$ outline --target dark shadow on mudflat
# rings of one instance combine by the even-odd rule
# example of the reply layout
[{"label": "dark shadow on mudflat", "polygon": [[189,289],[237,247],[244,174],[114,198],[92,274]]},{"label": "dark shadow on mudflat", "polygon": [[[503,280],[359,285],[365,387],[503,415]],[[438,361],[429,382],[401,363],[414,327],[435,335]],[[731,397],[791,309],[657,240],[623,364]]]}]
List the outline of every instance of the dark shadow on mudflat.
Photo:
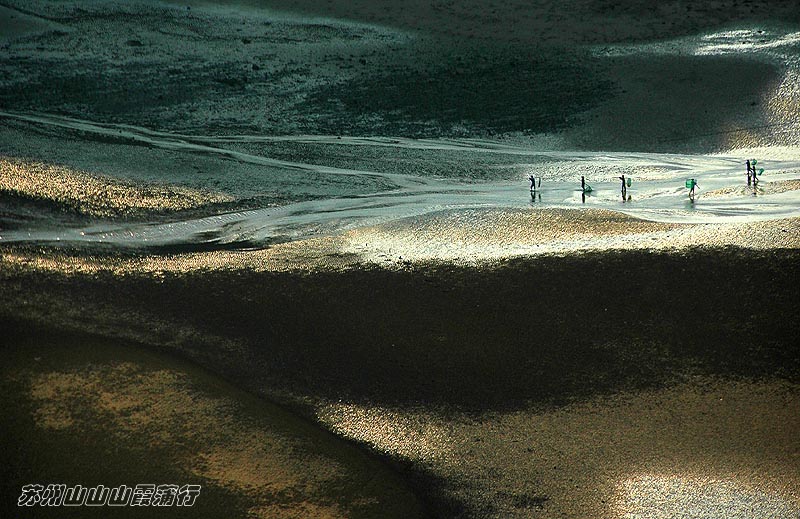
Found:
[{"label": "dark shadow on mudflat", "polygon": [[761,136],[771,142],[780,136],[782,129],[766,110],[766,101],[780,83],[782,75],[778,67],[746,57],[724,56],[694,56],[637,55],[624,57],[609,58],[603,61],[603,75],[615,79],[614,96],[584,115],[584,125],[577,125],[574,132],[569,133],[569,140],[575,147],[598,150],[634,150],[675,153],[728,149],[734,144],[753,145]]},{"label": "dark shadow on mudflat", "polygon": [[[508,409],[531,404],[554,405],[621,390],[663,386],[698,374],[741,377],[781,377],[796,381],[800,375],[800,351],[794,339],[800,332],[794,309],[800,304],[798,251],[753,252],[736,249],[699,249],[683,254],[622,252],[516,260],[486,269],[431,264],[397,272],[375,268],[341,272],[297,273],[257,273],[246,271],[202,271],[154,278],[144,275],[46,276],[31,281],[23,274],[10,276],[4,313],[29,290],[46,290],[52,299],[78,302],[88,297],[106,309],[86,316],[86,322],[118,322],[119,329],[126,327],[125,315],[155,315],[199,331],[188,338],[157,336],[148,340],[171,347],[253,391],[361,401],[384,405],[419,405],[473,410]],[[241,352],[222,351],[203,337],[225,337],[245,346]]]},{"label": "dark shadow on mudflat", "polygon": [[449,136],[511,132],[545,133],[558,131],[568,126],[575,116],[595,106],[609,94],[611,84],[590,68],[597,65],[577,50],[501,45],[490,47],[442,46],[442,50],[434,50],[435,42],[422,48],[408,50],[409,55],[420,54],[420,60],[416,64],[411,60],[403,65],[386,67],[389,71],[359,77],[352,81],[322,87],[310,96],[308,108],[321,113],[320,123],[322,132],[358,135],[390,135],[416,137]]}]

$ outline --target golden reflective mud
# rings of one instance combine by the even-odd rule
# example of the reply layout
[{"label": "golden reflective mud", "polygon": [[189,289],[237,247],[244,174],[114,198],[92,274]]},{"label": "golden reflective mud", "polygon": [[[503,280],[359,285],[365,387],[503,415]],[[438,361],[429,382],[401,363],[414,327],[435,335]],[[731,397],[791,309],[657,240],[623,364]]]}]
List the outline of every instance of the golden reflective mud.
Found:
[{"label": "golden reflective mud", "polygon": [[[394,474],[348,445],[279,408],[245,394],[212,375],[168,356],[121,346],[90,336],[62,336],[61,340],[38,334],[38,341],[4,346],[7,362],[2,371],[3,402],[9,411],[4,416],[5,446],[20,440],[20,446],[3,454],[4,463],[19,467],[27,483],[59,481],[70,483],[128,484],[162,482],[202,484],[203,489],[193,508],[206,517],[248,516],[266,518],[368,516],[390,513],[402,518],[419,514],[419,504]],[[3,484],[12,487],[21,481],[17,475]],[[34,458],[26,455],[53,446]],[[52,516],[64,512],[51,508]]]},{"label": "golden reflective mud", "polygon": [[215,193],[205,193],[195,190],[167,184],[144,185],[108,178],[45,163],[0,156],[0,192],[27,201],[52,206],[56,210],[73,212],[77,215],[97,217],[141,217],[196,208],[231,201],[231,197]]},{"label": "golden reflective mud", "polygon": [[664,390],[626,393],[551,410],[533,408],[512,412],[452,416],[416,410],[379,410],[356,405],[330,404],[319,409],[319,419],[345,435],[364,441],[378,449],[420,463],[441,478],[461,483],[448,489],[475,509],[497,517],[594,517],[603,518],[672,517],[686,513],[696,517],[789,517],[800,511],[800,483],[797,472],[800,444],[795,433],[800,425],[800,386],[783,382],[733,382],[702,378]]},{"label": "golden reflective mud", "polygon": [[[607,250],[599,234],[600,251],[537,255],[480,263],[395,259],[384,263],[363,261],[363,256],[341,253],[342,236],[288,244],[263,251],[216,252],[163,257],[7,248],[3,257],[3,314],[14,336],[24,338],[40,327],[97,333],[185,356],[265,398],[280,401],[327,429],[395,462],[435,516],[648,517],[660,510],[690,509],[700,514],[739,516],[746,507],[765,515],[797,511],[798,409],[796,322],[786,313],[797,306],[797,222],[789,219],[755,226],[682,226],[655,231],[712,240],[704,247]],[[338,489],[338,474],[350,481],[344,460],[318,467],[319,458],[297,451],[291,442],[264,436],[246,415],[234,413],[237,398],[197,399],[181,389],[192,382],[177,371],[157,366],[144,371],[122,358],[68,368],[58,365],[15,376],[9,386],[32,402],[32,426],[51,434],[98,428],[115,441],[143,433],[143,443],[164,449],[196,440],[204,445],[169,465],[255,499],[246,509],[275,506],[268,488],[285,480],[261,465],[266,458],[297,472],[297,489]],[[611,232],[631,224],[621,216],[599,225]],[[198,417],[184,417],[183,404],[198,408]],[[591,217],[566,213],[559,216],[572,223]],[[245,439],[260,436],[277,451]],[[754,247],[718,247],[725,243],[754,243]],[[309,511],[303,499],[289,508]],[[170,395],[175,405],[162,402],[157,395]],[[345,514],[340,502],[327,512]],[[475,236],[483,246],[494,238]]]}]

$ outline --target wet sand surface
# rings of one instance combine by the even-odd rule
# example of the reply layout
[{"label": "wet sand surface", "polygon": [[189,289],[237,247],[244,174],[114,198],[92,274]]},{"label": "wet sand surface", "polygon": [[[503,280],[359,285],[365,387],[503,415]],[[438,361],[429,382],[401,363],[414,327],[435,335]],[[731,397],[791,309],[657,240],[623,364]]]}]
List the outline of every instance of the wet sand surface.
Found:
[{"label": "wet sand surface", "polygon": [[[585,1],[505,4],[418,2],[400,7],[387,2],[173,2],[144,7],[124,2],[122,3],[8,1],[5,7],[16,17],[15,30],[4,33],[2,63],[7,72],[0,85],[3,111],[28,114],[58,114],[102,123],[120,123],[191,134],[254,135],[315,134],[408,137],[516,136],[555,149],[693,151],[774,144],[797,145],[798,81],[796,39],[798,17],[793,1],[714,2],[688,6],[675,3],[652,9],[647,2],[591,2]],[[20,155],[37,146],[23,141],[14,146]]]},{"label": "wet sand surface", "polygon": [[[2,516],[21,516],[15,500],[26,483],[202,483],[204,491],[191,517],[342,517],[795,518],[800,516],[800,289],[800,13],[794,0],[648,3],[644,1],[456,2],[194,0],[144,3],[83,1],[5,0],[0,8],[0,341]],[[745,186],[744,161],[757,159],[765,171],[758,188]],[[700,193],[690,201],[683,186],[688,178],[699,178]],[[528,175],[544,178],[536,193],[528,193]],[[634,179],[630,191],[620,192],[621,175]],[[594,191],[578,192],[583,175]]]},{"label": "wet sand surface", "polygon": [[[445,255],[425,232],[456,236],[464,232],[459,215],[443,214],[390,225],[391,237],[413,236],[427,245],[380,248],[387,256],[344,251],[343,246],[387,230],[381,227],[322,239],[280,245],[267,250],[145,256],[108,252],[6,247],[3,254],[3,318],[24,338],[26,328],[43,326],[94,333],[181,354],[253,393],[281,403],[338,435],[357,442],[396,465],[435,516],[502,517],[673,517],[678,511],[697,517],[783,517],[798,513],[798,413],[800,353],[793,339],[799,331],[793,314],[800,297],[796,289],[798,230],[797,219],[746,225],[677,225],[650,223],[603,211],[509,212],[469,213],[467,221],[493,222],[495,231],[460,236],[461,260]],[[581,238],[583,245],[543,254],[466,256],[465,252],[507,246],[507,235],[532,246]],[[545,215],[562,229],[532,230],[529,223]],[[632,246],[620,248],[606,239],[625,235]],[[650,238],[675,233],[659,248]]]},{"label": "wet sand surface", "polygon": [[794,517],[800,506],[797,471],[800,443],[796,439],[800,401],[797,384],[780,381],[725,381],[697,376],[693,381],[664,389],[618,394],[552,410],[534,409],[442,418],[431,411],[381,408],[350,404],[331,404],[320,409],[318,418],[338,433],[364,441],[381,451],[416,462],[444,481],[442,493],[467,505],[471,515],[486,517],[643,517],[652,518],[693,517]]},{"label": "wet sand surface", "polygon": [[[247,394],[215,376],[179,359],[95,336],[20,330],[6,326],[0,386],[3,390],[3,467],[7,471],[2,483],[3,495],[19,494],[20,482],[47,484],[54,481],[91,487],[99,484],[108,487],[141,483],[202,485],[195,506],[186,510],[207,517],[319,518],[392,516],[420,517],[422,506],[394,472],[359,452],[356,448],[279,408]],[[18,509],[15,502],[3,502],[1,509],[10,516],[60,517],[93,515],[91,510],[34,507]]]},{"label": "wet sand surface", "polygon": [[88,216],[101,218],[149,216],[197,208],[204,205],[221,204],[233,199],[224,195],[166,185],[142,189],[140,185],[111,178],[104,178],[44,163],[27,161],[8,157],[0,157],[0,188],[8,203],[16,198],[21,202],[29,202],[43,212],[47,211],[73,213],[77,216]]},{"label": "wet sand surface", "polygon": [[70,274],[78,273],[93,274],[101,272],[156,275],[188,273],[194,269],[293,272],[337,271],[379,267],[396,270],[434,263],[491,267],[511,258],[537,256],[555,256],[607,251],[680,251],[688,249],[738,247],[749,250],[795,249],[800,241],[800,218],[725,224],[689,224],[652,222],[609,210],[579,209],[473,209],[444,211],[356,229],[329,236],[277,244],[266,249],[248,250],[220,250],[190,253],[169,253],[169,247],[154,256],[133,251],[115,252],[98,245],[88,254],[68,244],[43,249],[14,243],[4,248],[0,257],[6,265]]}]

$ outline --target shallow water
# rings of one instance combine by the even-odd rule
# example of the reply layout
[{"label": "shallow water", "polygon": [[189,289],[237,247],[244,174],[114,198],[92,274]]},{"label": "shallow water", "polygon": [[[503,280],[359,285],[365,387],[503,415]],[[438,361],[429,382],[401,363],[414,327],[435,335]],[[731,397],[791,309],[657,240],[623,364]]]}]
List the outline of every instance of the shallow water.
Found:
[{"label": "shallow water", "polygon": [[[0,231],[3,243],[36,242],[102,243],[123,247],[144,247],[186,245],[262,247],[274,242],[301,239],[446,210],[464,209],[575,208],[609,209],[650,221],[677,223],[727,223],[770,220],[800,215],[800,191],[786,181],[795,180],[800,170],[800,157],[794,149],[753,149],[761,158],[757,167],[766,169],[757,188],[746,187],[742,154],[694,155],[646,153],[547,151],[499,141],[438,139],[355,138],[332,136],[263,137],[246,135],[221,137],[180,135],[125,125],[102,124],[62,117],[0,112],[4,120],[20,121],[57,132],[81,131],[89,143],[105,137],[148,147],[144,154],[165,150],[181,154],[184,161],[211,156],[253,168],[251,191],[267,190],[273,181],[272,172],[279,171],[294,179],[286,188],[302,200],[280,204],[277,200],[262,200],[259,208],[220,212],[219,208],[185,219],[150,218],[145,221],[111,221],[98,219],[78,225],[53,219]],[[176,172],[161,170],[162,181],[193,187],[197,185],[177,168]],[[220,169],[210,174],[227,194],[247,199],[245,192],[227,189],[227,171]],[[684,184],[687,178],[697,178],[699,190],[692,201]],[[362,155],[370,169],[336,166],[336,162],[357,163]],[[295,160],[277,159],[270,155],[275,145]],[[432,162],[444,163],[448,168],[444,175],[429,171]],[[623,198],[619,174],[633,179]],[[243,144],[260,144],[263,149],[249,152],[236,149]],[[535,192],[529,190],[529,174],[542,179]],[[301,161],[309,146],[314,146],[313,163]],[[579,187],[582,175],[593,190],[584,194]],[[317,189],[311,200],[303,200],[310,185]],[[403,158],[403,173],[396,172],[399,153]],[[127,180],[140,181],[143,188],[149,185],[129,174]]]}]

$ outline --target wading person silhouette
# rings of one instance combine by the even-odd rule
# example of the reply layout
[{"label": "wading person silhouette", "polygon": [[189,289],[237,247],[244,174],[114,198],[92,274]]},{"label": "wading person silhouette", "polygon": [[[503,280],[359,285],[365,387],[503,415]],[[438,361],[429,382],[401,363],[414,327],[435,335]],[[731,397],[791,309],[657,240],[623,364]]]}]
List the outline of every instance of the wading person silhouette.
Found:
[{"label": "wading person silhouette", "polygon": [[619,177],[618,177],[621,181],[621,191],[624,199],[624,197],[627,189],[625,176],[624,174]]},{"label": "wading person silhouette", "polygon": [[584,176],[581,176],[581,193],[582,203],[585,203],[586,197],[586,193],[590,191],[591,191],[591,187],[586,185]]},{"label": "wading person silhouette", "polygon": [[698,184],[695,179],[690,179],[686,181],[686,187],[689,188],[689,196],[690,200],[694,201],[695,195],[695,191],[698,186]]},{"label": "wading person silhouette", "polygon": [[747,185],[750,186],[751,184],[751,164],[749,158],[747,161],[746,159],[747,177]]}]

